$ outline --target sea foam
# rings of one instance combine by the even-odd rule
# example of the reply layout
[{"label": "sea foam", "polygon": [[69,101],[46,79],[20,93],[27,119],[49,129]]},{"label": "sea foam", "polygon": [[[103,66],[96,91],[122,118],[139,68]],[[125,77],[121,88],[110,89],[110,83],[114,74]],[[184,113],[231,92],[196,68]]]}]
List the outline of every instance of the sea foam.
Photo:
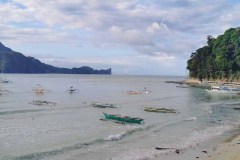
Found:
[{"label": "sea foam", "polygon": [[114,135],[110,135],[106,138],[104,138],[104,140],[109,141],[117,141],[123,138],[126,134],[126,132],[121,132],[121,133]]},{"label": "sea foam", "polygon": [[159,145],[160,147],[173,148],[175,149],[159,150],[157,150],[153,148],[134,148],[122,153],[118,155],[113,158],[115,160],[121,159],[130,160],[140,160],[144,159],[145,160],[154,158],[158,157],[160,159],[166,159],[165,155],[173,153],[175,153],[176,149],[181,153],[189,149],[207,141],[210,139],[223,134],[227,129],[228,131],[231,127],[232,126],[222,125],[221,126],[211,127],[201,131],[195,131],[191,133],[191,134],[184,138],[180,141],[178,141],[174,144],[170,144],[166,145],[163,144]]}]

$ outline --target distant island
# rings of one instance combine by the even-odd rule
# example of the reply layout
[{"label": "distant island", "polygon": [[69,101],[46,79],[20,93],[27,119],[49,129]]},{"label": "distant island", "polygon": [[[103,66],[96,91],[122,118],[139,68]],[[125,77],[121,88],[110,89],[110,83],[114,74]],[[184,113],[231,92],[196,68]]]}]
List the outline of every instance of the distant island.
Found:
[{"label": "distant island", "polygon": [[71,68],[73,69],[55,67],[47,64],[45,64],[38,60],[33,57],[27,57],[22,54],[18,52],[16,52],[5,46],[0,42],[0,72],[5,73],[16,73],[37,74],[48,73],[69,74],[106,74],[111,75],[111,68],[105,70],[103,69],[99,70],[95,70],[92,68],[87,66],[83,66],[78,68]]},{"label": "distant island", "polygon": [[202,81],[203,79],[210,80],[236,81],[240,81],[240,27],[236,28],[231,28],[226,30],[224,34],[217,37],[218,38],[213,38],[211,35],[207,36],[207,43],[208,45],[198,49],[192,53],[190,58],[187,62],[187,68],[189,71],[189,77],[192,78],[198,79]]}]

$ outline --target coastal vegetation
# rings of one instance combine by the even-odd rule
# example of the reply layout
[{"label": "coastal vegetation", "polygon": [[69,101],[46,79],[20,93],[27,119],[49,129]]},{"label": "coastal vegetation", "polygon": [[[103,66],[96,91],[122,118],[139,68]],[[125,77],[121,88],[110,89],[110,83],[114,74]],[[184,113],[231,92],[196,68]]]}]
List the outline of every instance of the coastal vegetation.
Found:
[{"label": "coastal vegetation", "polygon": [[187,62],[187,68],[189,71],[189,77],[198,79],[202,81],[204,79],[209,80],[213,80],[236,81],[240,81],[240,27],[237,28],[231,28],[226,30],[224,34],[219,36],[216,38],[210,35],[207,36],[207,45],[200,48],[191,54],[190,58]]}]

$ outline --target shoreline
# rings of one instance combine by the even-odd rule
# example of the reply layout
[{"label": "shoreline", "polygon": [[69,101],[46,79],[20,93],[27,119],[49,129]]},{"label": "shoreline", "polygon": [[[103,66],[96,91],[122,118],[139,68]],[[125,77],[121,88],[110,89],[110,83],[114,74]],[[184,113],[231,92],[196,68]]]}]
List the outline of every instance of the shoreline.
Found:
[{"label": "shoreline", "polygon": [[187,79],[182,81],[183,84],[194,85],[240,85],[240,82],[238,81],[232,81],[232,82],[221,80],[203,80],[202,83],[199,79],[189,78]]},{"label": "shoreline", "polygon": [[[236,135],[222,143],[217,144],[217,146],[213,148],[212,149],[211,151],[207,151],[205,155],[201,159],[199,156],[199,159],[204,160],[240,160],[240,133],[237,135]],[[187,85],[202,86],[220,85],[224,85],[229,86],[227,85],[238,87],[240,86],[240,83],[238,82],[229,82],[221,80],[212,81],[208,81],[204,80],[203,82],[199,81],[201,80],[189,78],[191,79],[184,80],[183,83]]]},{"label": "shoreline", "polygon": [[201,160],[240,160],[240,134],[236,135],[238,136],[232,138],[230,141],[231,142],[225,142],[221,144],[217,145],[215,149],[207,154],[206,157],[201,158]]}]

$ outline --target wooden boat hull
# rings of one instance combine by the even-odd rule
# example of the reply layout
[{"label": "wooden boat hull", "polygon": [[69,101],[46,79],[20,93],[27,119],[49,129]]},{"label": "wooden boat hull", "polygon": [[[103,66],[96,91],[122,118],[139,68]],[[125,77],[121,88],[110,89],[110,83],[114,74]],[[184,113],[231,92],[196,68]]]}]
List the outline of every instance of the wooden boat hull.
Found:
[{"label": "wooden boat hull", "polygon": [[127,91],[128,94],[142,94],[142,92],[136,91]]},{"label": "wooden boat hull", "polygon": [[119,121],[123,122],[132,123],[140,123],[138,124],[143,123],[144,119],[138,118],[134,118],[126,116],[116,115],[104,113],[103,114],[105,118],[106,119],[110,119]]},{"label": "wooden boat hull", "polygon": [[103,103],[93,103],[91,104],[93,107],[102,108],[117,108],[117,106],[113,104]]},{"label": "wooden boat hull", "polygon": [[144,111],[151,112],[166,113],[179,113],[177,111],[173,109],[161,108],[146,107],[144,107]]}]

